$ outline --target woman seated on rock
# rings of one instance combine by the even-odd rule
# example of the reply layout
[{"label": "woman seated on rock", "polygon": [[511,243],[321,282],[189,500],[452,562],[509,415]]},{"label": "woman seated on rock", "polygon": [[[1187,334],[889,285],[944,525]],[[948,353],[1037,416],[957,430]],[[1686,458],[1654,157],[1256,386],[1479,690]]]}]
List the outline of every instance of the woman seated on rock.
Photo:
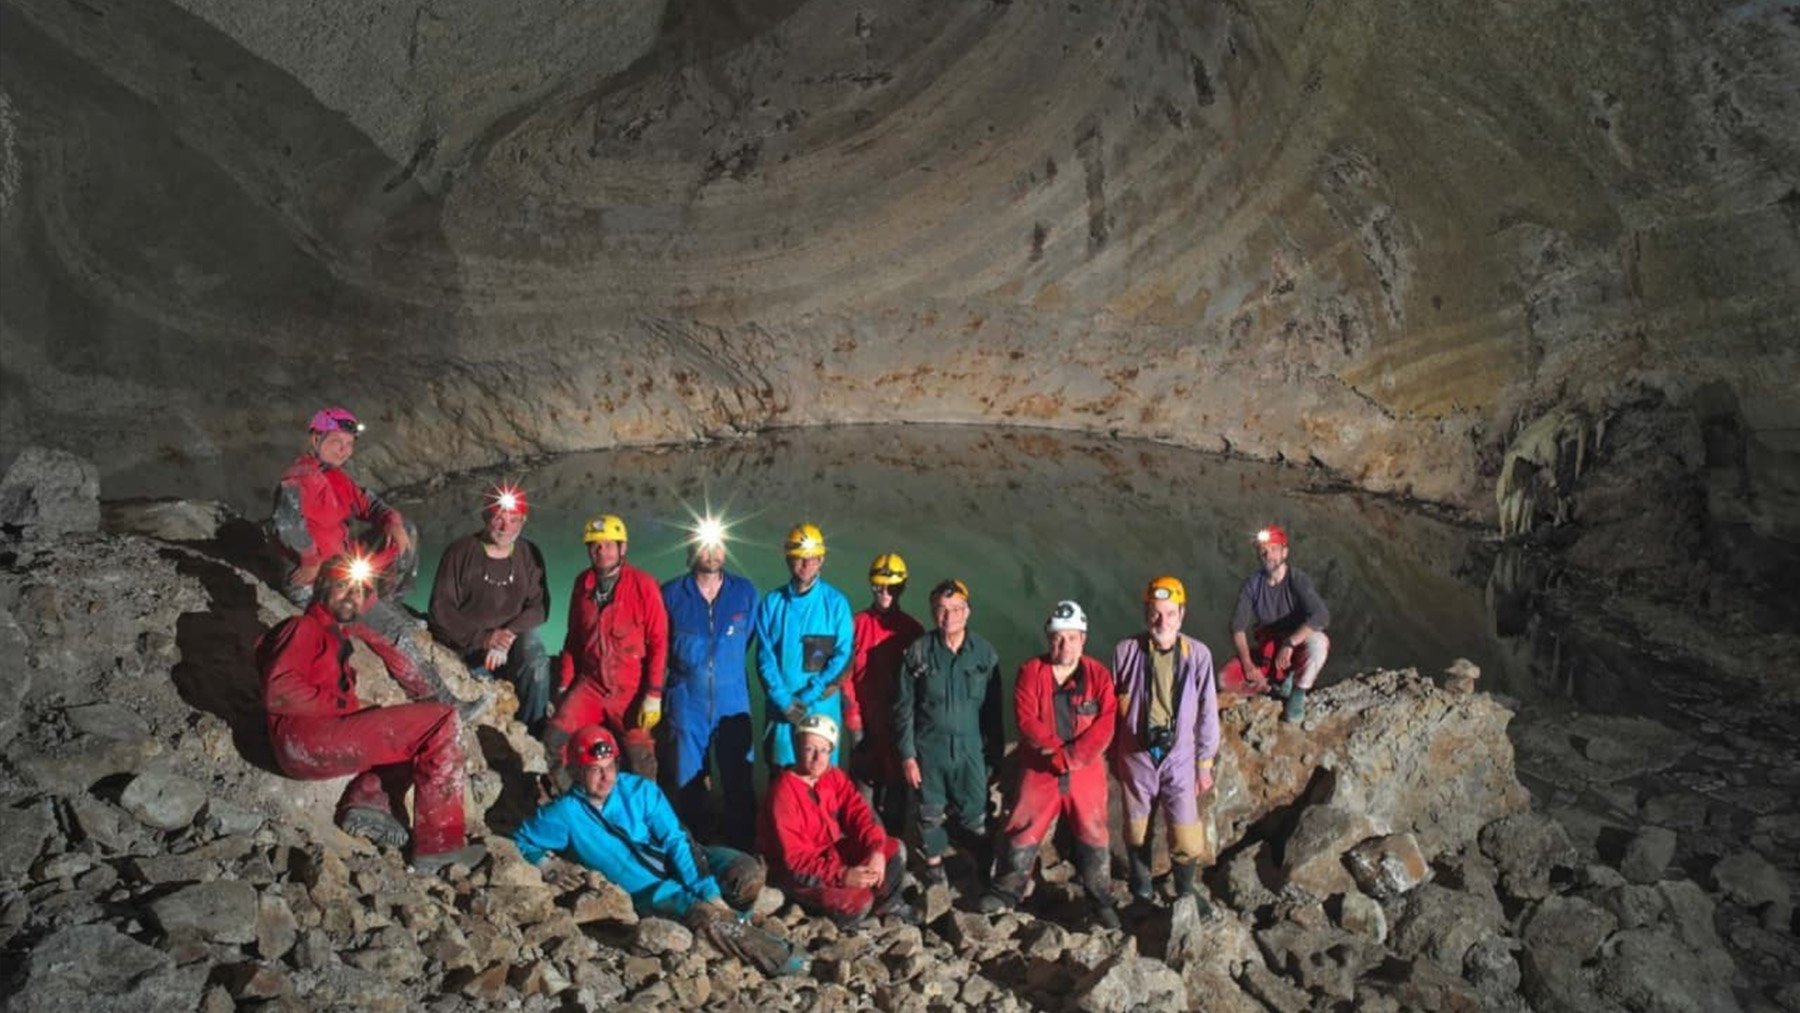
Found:
[{"label": "woman seated on rock", "polygon": [[777,883],[807,911],[829,917],[845,928],[871,914],[909,916],[910,912],[902,897],[906,851],[898,839],[888,836],[849,776],[829,760],[838,743],[839,730],[832,718],[814,714],[802,719],[795,731],[795,764],[776,775],[769,788],[759,848],[772,862]]},{"label": "woman seated on rock", "polygon": [[637,912],[681,919],[721,951],[746,961],[768,974],[798,973],[807,961],[785,939],[748,924],[732,910],[748,910],[763,887],[767,869],[758,857],[724,847],[699,848],[681,825],[661,788],[653,780],[618,769],[619,747],[613,734],[601,725],[580,728],[565,748],[564,763],[574,775],[574,785],[527,820],[513,836],[523,858],[537,865],[553,853],[599,873],[630,895]]}]

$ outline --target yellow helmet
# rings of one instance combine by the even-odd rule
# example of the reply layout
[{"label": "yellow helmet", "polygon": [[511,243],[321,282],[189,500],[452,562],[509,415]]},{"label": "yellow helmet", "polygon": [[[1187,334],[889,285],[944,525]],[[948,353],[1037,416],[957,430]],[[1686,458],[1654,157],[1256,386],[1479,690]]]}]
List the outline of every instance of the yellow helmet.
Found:
[{"label": "yellow helmet", "polygon": [[786,558],[823,558],[826,554],[826,546],[824,536],[818,527],[810,523],[801,523],[793,528],[788,534],[784,544]]},{"label": "yellow helmet", "polygon": [[1145,603],[1150,603],[1161,600],[1171,601],[1178,606],[1185,606],[1187,598],[1185,587],[1180,580],[1172,576],[1161,576],[1151,581],[1145,592]]},{"label": "yellow helmet", "polygon": [[627,526],[619,516],[608,514],[602,514],[590,518],[584,525],[583,534],[584,543],[593,543],[603,541],[628,542]]},{"label": "yellow helmet", "polygon": [[906,583],[908,576],[907,566],[903,558],[898,553],[885,553],[876,557],[870,565],[869,579],[872,586],[891,587]]}]

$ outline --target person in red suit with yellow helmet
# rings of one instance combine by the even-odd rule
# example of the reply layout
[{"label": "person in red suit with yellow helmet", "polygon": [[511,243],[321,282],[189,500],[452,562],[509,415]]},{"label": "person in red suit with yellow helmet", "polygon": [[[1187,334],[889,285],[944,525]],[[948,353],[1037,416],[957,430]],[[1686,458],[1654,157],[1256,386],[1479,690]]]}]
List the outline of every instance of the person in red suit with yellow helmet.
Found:
[{"label": "person in red suit with yellow helmet", "polygon": [[669,622],[658,583],[648,573],[626,562],[629,536],[622,518],[604,513],[588,519],[582,532],[592,565],[576,577],[570,597],[566,638],[559,659],[559,699],[545,738],[547,753],[556,766],[571,735],[583,727],[599,724],[611,731],[621,744],[626,766],[631,772],[656,780],[656,756],[651,732],[660,720],[669,640]]}]

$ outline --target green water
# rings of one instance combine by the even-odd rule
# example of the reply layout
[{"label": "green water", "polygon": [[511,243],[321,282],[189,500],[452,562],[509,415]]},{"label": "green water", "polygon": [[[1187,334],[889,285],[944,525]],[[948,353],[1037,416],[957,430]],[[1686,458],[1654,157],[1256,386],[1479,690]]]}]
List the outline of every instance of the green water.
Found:
[{"label": "green water", "polygon": [[463,476],[394,499],[421,529],[424,557],[412,604],[424,608],[438,557],[450,539],[478,529],[483,492],[501,479],[525,486],[532,507],[525,533],[546,556],[553,605],[544,640],[554,653],[563,643],[569,587],[587,561],[579,530],[588,515],[619,513],[631,529],[630,560],[663,581],[684,571],[687,528],[709,507],[732,521],[728,567],[765,590],[787,579],[779,543],[792,524],[805,519],[822,527],[830,549],[823,575],[859,609],[868,605],[867,566],[878,552],[900,551],[913,573],[903,608],[923,619],[925,591],[943,576],[961,577],[972,588],[972,627],[993,642],[1007,671],[1043,648],[1043,619],[1058,598],[1078,599],[1090,616],[1089,654],[1108,660],[1113,642],[1140,629],[1142,588],[1151,577],[1172,572],[1190,589],[1187,631],[1208,644],[1220,662],[1230,654],[1229,619],[1242,579],[1256,568],[1252,534],[1267,523],[1281,523],[1293,537],[1292,564],[1311,573],[1332,612],[1333,651],[1321,683],[1371,668],[1412,666],[1434,673],[1461,655],[1484,666],[1488,688],[1504,689],[1514,660],[1492,634],[1469,533],[1373,496],[1311,490],[1306,473],[1144,443],[1038,431],[908,426],[796,430],[703,447],[569,455],[524,469]]}]

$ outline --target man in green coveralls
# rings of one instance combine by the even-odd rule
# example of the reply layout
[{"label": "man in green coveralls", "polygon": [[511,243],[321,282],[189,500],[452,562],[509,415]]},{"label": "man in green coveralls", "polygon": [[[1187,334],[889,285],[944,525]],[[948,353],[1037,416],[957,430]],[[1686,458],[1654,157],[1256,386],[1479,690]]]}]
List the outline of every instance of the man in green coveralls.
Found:
[{"label": "man in green coveralls", "polygon": [[928,885],[947,882],[941,861],[950,841],[951,816],[982,877],[992,862],[986,823],[989,779],[1003,752],[1005,744],[998,654],[985,639],[967,629],[970,612],[969,590],[961,580],[949,579],[935,586],[929,598],[936,629],[913,641],[904,653],[895,698],[894,731],[905,782],[917,793],[924,882]]}]

